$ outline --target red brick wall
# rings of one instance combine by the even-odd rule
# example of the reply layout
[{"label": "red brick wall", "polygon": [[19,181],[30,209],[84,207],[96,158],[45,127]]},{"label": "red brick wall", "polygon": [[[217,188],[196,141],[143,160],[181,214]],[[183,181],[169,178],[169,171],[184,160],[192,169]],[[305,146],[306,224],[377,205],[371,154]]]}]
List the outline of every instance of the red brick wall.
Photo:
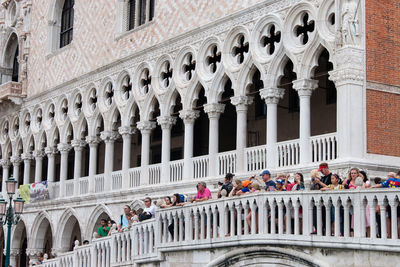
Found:
[{"label": "red brick wall", "polygon": [[[388,85],[400,86],[400,0],[366,0],[366,30],[367,70],[367,81],[381,83]],[[396,94],[367,89],[367,152],[370,153],[394,156],[400,156],[400,95]]]},{"label": "red brick wall", "polygon": [[400,0],[366,0],[366,38],[367,60],[367,80],[394,85],[400,85],[400,4]]}]

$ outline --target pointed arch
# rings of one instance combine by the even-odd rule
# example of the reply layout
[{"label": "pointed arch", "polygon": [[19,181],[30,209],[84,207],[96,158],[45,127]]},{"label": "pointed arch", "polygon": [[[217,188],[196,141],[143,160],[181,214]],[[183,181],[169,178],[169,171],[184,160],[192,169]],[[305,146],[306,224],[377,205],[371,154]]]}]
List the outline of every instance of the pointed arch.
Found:
[{"label": "pointed arch", "polygon": [[50,255],[49,252],[53,246],[54,234],[54,227],[52,223],[51,219],[49,215],[46,211],[41,211],[36,217],[32,225],[31,236],[34,236],[35,238],[30,245],[31,248],[38,250],[42,252],[47,253]]},{"label": "pointed arch", "polygon": [[71,208],[67,208],[61,216],[58,225],[57,234],[58,232],[56,243],[58,249],[62,252],[70,251],[73,247],[73,242],[74,244],[75,239],[81,241],[82,239],[81,224],[75,211]]},{"label": "pointed arch", "polygon": [[90,239],[92,236],[93,232],[97,231],[96,230],[96,226],[98,226],[101,220],[101,219],[105,219],[103,215],[106,214],[108,218],[112,218],[112,214],[109,208],[103,204],[99,204],[101,205],[97,205],[91,213],[88,220],[85,232],[85,238]]},{"label": "pointed arch", "polygon": [[10,75],[4,75],[2,79],[2,83],[8,82],[9,81],[13,81],[18,82],[19,78],[19,65],[18,61],[19,55],[19,39],[17,34],[15,31],[11,31],[9,35],[3,52],[2,65],[4,68],[12,70],[12,74]]}]

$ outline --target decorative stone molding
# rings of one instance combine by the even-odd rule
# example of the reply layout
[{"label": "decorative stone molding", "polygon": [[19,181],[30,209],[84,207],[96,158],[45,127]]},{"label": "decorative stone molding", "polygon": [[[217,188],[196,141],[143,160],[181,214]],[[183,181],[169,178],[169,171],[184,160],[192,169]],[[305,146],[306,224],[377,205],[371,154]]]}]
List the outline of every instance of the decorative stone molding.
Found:
[{"label": "decorative stone molding", "polygon": [[31,153],[25,153],[21,154],[21,159],[24,161],[28,161],[33,160],[33,157]]},{"label": "decorative stone molding", "polygon": [[157,122],[161,127],[163,130],[166,129],[171,129],[171,128],[176,122],[176,118],[171,116],[160,116],[158,117],[157,118]]},{"label": "decorative stone molding", "polygon": [[193,124],[195,121],[200,115],[200,111],[194,110],[181,110],[179,113],[180,118],[184,121],[184,124]]},{"label": "decorative stone molding", "polygon": [[40,150],[35,150],[37,151],[34,151],[33,155],[35,159],[43,159],[45,156],[46,155],[44,151]]},{"label": "decorative stone molding", "polygon": [[48,156],[50,155],[54,155],[58,152],[57,149],[56,149],[52,147],[47,147],[45,148],[45,152]]},{"label": "decorative stone molding", "polygon": [[12,257],[16,257],[20,255],[21,252],[20,249],[10,249],[10,254]]},{"label": "decorative stone molding", "polygon": [[62,143],[61,143],[57,145],[57,149],[59,150],[61,154],[66,153],[68,153],[72,148],[72,146],[68,144]]},{"label": "decorative stone molding", "polygon": [[247,107],[253,103],[254,97],[250,96],[234,96],[236,97],[231,97],[231,101],[232,105],[236,106],[236,109],[238,112],[243,111],[247,111]]},{"label": "decorative stone molding", "polygon": [[1,161],[0,159],[0,165],[4,168],[2,169],[6,168],[9,168],[11,164],[11,163],[10,161],[6,159],[2,159]]},{"label": "decorative stone molding", "polygon": [[95,136],[87,136],[86,138],[86,142],[90,145],[88,146],[97,146],[101,141],[101,139],[99,137]]},{"label": "decorative stone molding", "polygon": [[224,112],[225,104],[216,103],[212,103],[210,104],[205,104],[204,107],[204,112],[207,113],[209,118],[217,118],[217,120],[220,116],[220,114]]},{"label": "decorative stone molding", "polygon": [[87,143],[85,141],[81,140],[72,140],[71,142],[71,146],[73,147],[75,151],[82,151],[82,150],[86,145]]},{"label": "decorative stone molding", "polygon": [[115,131],[104,131],[100,133],[100,137],[103,141],[108,142],[115,142],[119,137],[119,133]]},{"label": "decorative stone molding", "polygon": [[12,156],[10,157],[10,161],[14,166],[18,166],[20,165],[22,161],[21,157],[17,156]]},{"label": "decorative stone molding", "polygon": [[126,135],[132,135],[136,133],[136,128],[134,127],[124,126],[122,126],[118,128],[118,131],[120,135],[124,137]]},{"label": "decorative stone molding", "polygon": [[261,98],[265,100],[266,104],[278,104],[280,99],[283,98],[285,91],[285,89],[281,88],[266,88],[260,90],[260,94]]},{"label": "decorative stone molding", "polygon": [[308,79],[299,79],[301,80],[297,80],[293,81],[293,88],[297,91],[300,98],[303,97],[311,97],[313,91],[317,88],[318,88],[318,80]]},{"label": "decorative stone molding", "polygon": [[144,133],[151,133],[151,132],[155,127],[156,129],[156,122],[148,121],[141,121],[137,123],[137,128],[141,131],[142,135]]}]

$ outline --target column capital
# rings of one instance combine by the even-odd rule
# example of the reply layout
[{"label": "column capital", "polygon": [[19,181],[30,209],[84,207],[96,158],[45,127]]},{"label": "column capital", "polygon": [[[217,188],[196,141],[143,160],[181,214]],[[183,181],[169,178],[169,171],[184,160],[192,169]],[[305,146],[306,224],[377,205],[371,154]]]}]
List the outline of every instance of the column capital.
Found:
[{"label": "column capital", "polygon": [[43,159],[44,155],[45,157],[45,152],[41,150],[37,150],[33,152],[33,155],[35,159]]},{"label": "column capital", "polygon": [[276,87],[277,88],[265,88],[260,90],[260,95],[263,100],[267,103],[265,104],[278,104],[280,99],[283,98],[285,91],[285,89]]},{"label": "column capital", "polygon": [[20,254],[20,249],[10,249],[10,255],[14,257],[21,255]]},{"label": "column capital", "polygon": [[46,147],[45,150],[44,150],[47,155],[48,156],[55,155],[57,153],[57,149],[53,147]]},{"label": "column capital", "polygon": [[100,138],[105,142],[114,142],[118,139],[119,135],[119,133],[115,131],[104,131],[100,133]]},{"label": "column capital", "polygon": [[88,146],[97,146],[101,141],[101,139],[99,137],[95,136],[87,136],[86,138],[86,142],[90,145]]},{"label": "column capital", "polygon": [[59,153],[67,153],[72,149],[71,145],[64,143],[60,143],[57,145],[57,149],[61,152]]},{"label": "column capital", "polygon": [[225,105],[224,104],[216,103],[209,103],[211,104],[206,104],[204,105],[204,109],[205,113],[207,113],[209,118],[219,118],[220,114],[224,112]]},{"label": "column capital", "polygon": [[1,160],[0,161],[0,165],[4,168],[9,168],[11,164],[10,162],[11,161],[7,159],[3,159]]},{"label": "column capital", "polygon": [[119,134],[123,136],[127,135],[131,135],[135,133],[136,132],[136,128],[134,127],[126,126],[122,126],[118,128],[118,130]]},{"label": "column capital", "polygon": [[139,121],[137,124],[137,128],[141,131],[142,135],[144,133],[151,133],[151,132],[155,127],[156,129],[156,122],[150,121]]},{"label": "column capital", "polygon": [[176,122],[176,118],[171,116],[161,116],[157,117],[157,122],[161,127],[163,129],[171,129],[171,128]]},{"label": "column capital", "polygon": [[254,97],[250,96],[233,96],[235,97],[231,97],[231,104],[235,106],[237,111],[247,111],[247,106],[252,104],[254,99]]},{"label": "column capital", "polygon": [[87,143],[85,141],[81,140],[72,140],[71,142],[71,146],[73,147],[75,151],[81,150],[85,147]]},{"label": "column capital", "polygon": [[299,97],[310,97],[314,89],[318,88],[318,80],[308,79],[300,79],[298,80],[293,81],[293,87],[298,93]]},{"label": "column capital", "polygon": [[28,161],[33,160],[33,157],[31,153],[25,153],[21,154],[21,157],[23,161]]},{"label": "column capital", "polygon": [[181,110],[179,113],[180,118],[184,121],[184,124],[193,124],[195,121],[200,115],[200,111],[196,110]]},{"label": "column capital", "polygon": [[18,166],[20,165],[22,161],[21,157],[17,156],[11,156],[10,161],[14,166]]}]

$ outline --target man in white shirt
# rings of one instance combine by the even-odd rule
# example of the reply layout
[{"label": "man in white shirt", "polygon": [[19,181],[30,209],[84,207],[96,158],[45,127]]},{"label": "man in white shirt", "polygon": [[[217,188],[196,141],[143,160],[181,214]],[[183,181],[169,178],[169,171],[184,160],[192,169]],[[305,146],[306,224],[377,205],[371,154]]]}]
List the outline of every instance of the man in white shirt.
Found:
[{"label": "man in white shirt", "polygon": [[152,206],[151,198],[150,197],[146,197],[144,201],[145,205],[145,207],[142,214],[140,216],[140,221],[146,220],[149,219],[154,218],[156,210],[156,208],[153,204]]}]

